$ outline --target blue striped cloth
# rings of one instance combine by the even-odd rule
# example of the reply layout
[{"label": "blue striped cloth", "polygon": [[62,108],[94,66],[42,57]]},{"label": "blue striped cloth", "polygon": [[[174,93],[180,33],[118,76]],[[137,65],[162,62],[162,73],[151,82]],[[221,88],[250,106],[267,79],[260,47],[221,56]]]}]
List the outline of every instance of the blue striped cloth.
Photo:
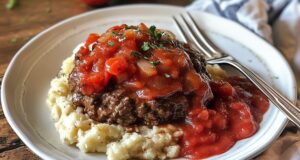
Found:
[{"label": "blue striped cloth", "polygon": [[287,9],[289,4],[294,6],[300,2],[289,0],[198,0],[191,4],[187,9],[195,10],[199,10],[207,12],[224,17],[225,18],[230,19],[237,22],[251,30],[256,33],[270,42],[272,42],[271,33],[271,25],[273,25],[280,16],[283,11]]},{"label": "blue striped cloth", "polygon": [[[271,43],[283,53],[293,68],[297,78],[298,86],[298,96],[300,92],[300,0],[197,0],[187,7],[188,10],[197,10],[206,12],[226,18],[237,22]],[[300,160],[300,131],[292,125],[289,124],[279,139],[273,143],[269,149],[255,159],[264,160]],[[300,100],[298,100],[298,107],[300,107]]]}]

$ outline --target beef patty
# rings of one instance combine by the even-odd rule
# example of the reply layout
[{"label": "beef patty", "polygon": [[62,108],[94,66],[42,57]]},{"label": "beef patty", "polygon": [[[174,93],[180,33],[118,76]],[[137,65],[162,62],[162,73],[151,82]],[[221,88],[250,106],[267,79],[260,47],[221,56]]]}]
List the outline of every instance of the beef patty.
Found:
[{"label": "beef patty", "polygon": [[[128,93],[125,88],[111,81],[104,91],[90,95],[85,95],[80,92],[80,76],[79,67],[80,59],[76,53],[75,58],[75,67],[69,77],[69,83],[72,95],[72,100],[74,105],[83,107],[85,113],[89,115],[94,120],[100,122],[114,124],[118,124],[126,126],[137,124],[152,125],[157,125],[165,123],[169,123],[182,120],[185,118],[190,105],[189,101],[193,95],[192,93],[177,92],[165,97],[161,97],[150,100],[142,100],[136,96],[133,96]],[[208,83],[210,78],[206,70],[204,58],[196,52],[190,49],[189,46],[178,41],[174,40],[163,40],[159,43],[164,45],[164,47],[176,47],[187,53],[188,62],[192,65],[199,74],[202,79]],[[212,92],[208,87],[204,101],[212,98]]]}]

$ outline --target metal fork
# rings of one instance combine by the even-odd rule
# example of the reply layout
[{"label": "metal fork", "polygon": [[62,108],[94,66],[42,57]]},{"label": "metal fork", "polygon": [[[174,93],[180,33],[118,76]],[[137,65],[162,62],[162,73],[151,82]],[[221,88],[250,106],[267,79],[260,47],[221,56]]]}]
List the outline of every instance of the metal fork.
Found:
[{"label": "metal fork", "polygon": [[200,54],[204,55],[206,59],[208,64],[226,64],[232,66],[238,70],[243,74],[263,93],[267,96],[269,100],[287,116],[289,120],[290,120],[300,128],[300,109],[295,106],[292,102],[272,87],[267,83],[258,75],[234,59],[232,56],[228,55],[221,50],[212,42],[209,39],[201,30],[196,24],[195,20],[189,12],[184,12],[178,15],[173,16],[175,23],[181,32],[185,41],[197,48]]}]

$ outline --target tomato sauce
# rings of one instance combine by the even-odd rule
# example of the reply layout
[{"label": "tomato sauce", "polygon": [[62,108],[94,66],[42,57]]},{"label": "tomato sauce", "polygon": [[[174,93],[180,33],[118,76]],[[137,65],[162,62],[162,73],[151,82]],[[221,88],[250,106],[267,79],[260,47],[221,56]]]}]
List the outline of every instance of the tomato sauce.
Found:
[{"label": "tomato sauce", "polygon": [[178,92],[190,93],[195,90],[208,88],[207,84],[202,82],[201,78],[187,59],[186,55],[183,50],[175,47],[165,46],[156,39],[162,37],[163,32],[159,32],[154,28],[148,27],[141,23],[138,27],[123,25],[112,27],[102,35],[94,34],[90,34],[84,45],[80,49],[77,55],[80,61],[79,67],[81,76],[80,80],[81,92],[86,95],[91,95],[97,93],[101,93],[107,86],[111,79],[117,85],[124,87],[133,97],[135,96],[141,99],[149,100],[161,97],[166,97]]},{"label": "tomato sauce", "polygon": [[[200,159],[225,152],[229,149],[239,140],[247,138],[256,133],[259,128],[259,124],[268,108],[269,104],[268,100],[255,86],[245,79],[237,77],[225,78],[224,80],[207,82],[197,73],[182,49],[170,46],[166,47],[165,44],[153,43],[153,41],[158,39],[162,36],[163,32],[159,32],[152,27],[149,28],[142,23],[136,27],[124,25],[114,26],[101,35],[97,34],[90,34],[84,45],[80,49],[76,55],[79,60],[80,82],[80,89],[83,95],[91,95],[103,92],[108,85],[112,81],[126,89],[132,97],[136,97],[143,100],[150,100],[161,97],[166,97],[179,92],[185,95],[192,95],[190,99],[190,108],[184,124],[179,125],[183,130],[184,134],[181,140],[181,156],[191,159]],[[213,99],[208,100],[205,90],[206,91],[211,89],[213,93]]]},{"label": "tomato sauce", "polygon": [[233,77],[217,82],[212,82],[211,86],[215,97],[208,104],[200,106],[196,102],[189,113],[185,124],[181,125],[183,129],[184,133],[181,143],[182,148],[181,152],[182,156],[192,159],[200,159],[223,153],[229,149],[239,140],[247,138],[253,135],[259,128],[259,123],[262,119],[269,106],[269,101],[254,85],[245,79],[237,77]]}]

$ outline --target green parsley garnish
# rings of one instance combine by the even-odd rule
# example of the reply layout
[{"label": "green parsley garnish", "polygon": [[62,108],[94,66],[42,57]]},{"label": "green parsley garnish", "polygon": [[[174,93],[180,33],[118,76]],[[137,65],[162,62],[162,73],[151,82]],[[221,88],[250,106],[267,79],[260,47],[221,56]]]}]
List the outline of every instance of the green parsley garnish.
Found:
[{"label": "green parsley garnish", "polygon": [[132,50],[131,55],[136,58],[140,58],[140,56],[138,52],[137,51],[133,51]]},{"label": "green parsley garnish", "polygon": [[160,64],[161,63],[158,59],[157,61],[151,61],[150,63],[154,66],[156,66]]},{"label": "green parsley garnish", "polygon": [[111,41],[109,41],[108,44],[110,46],[114,46],[115,43]]},{"label": "green parsley garnish", "polygon": [[149,31],[150,35],[153,36],[155,34],[156,26],[152,25],[154,26],[150,26]]},{"label": "green parsley garnish", "polygon": [[126,23],[125,26],[125,30],[130,29],[130,28]]},{"label": "green parsley garnish", "polygon": [[155,32],[155,36],[156,40],[160,39],[162,36],[161,32]]},{"label": "green parsley garnish", "polygon": [[114,30],[113,32],[112,30],[111,35],[113,35],[113,36],[117,34]]},{"label": "green parsley garnish", "polygon": [[161,38],[162,34],[161,32],[157,32],[156,29],[156,27],[154,26],[150,26],[149,31],[149,32],[151,36],[152,37],[156,40],[159,40]]},{"label": "green parsley garnish", "polygon": [[148,51],[150,49],[149,42],[144,42],[142,46],[141,47],[142,50],[144,51]]}]

